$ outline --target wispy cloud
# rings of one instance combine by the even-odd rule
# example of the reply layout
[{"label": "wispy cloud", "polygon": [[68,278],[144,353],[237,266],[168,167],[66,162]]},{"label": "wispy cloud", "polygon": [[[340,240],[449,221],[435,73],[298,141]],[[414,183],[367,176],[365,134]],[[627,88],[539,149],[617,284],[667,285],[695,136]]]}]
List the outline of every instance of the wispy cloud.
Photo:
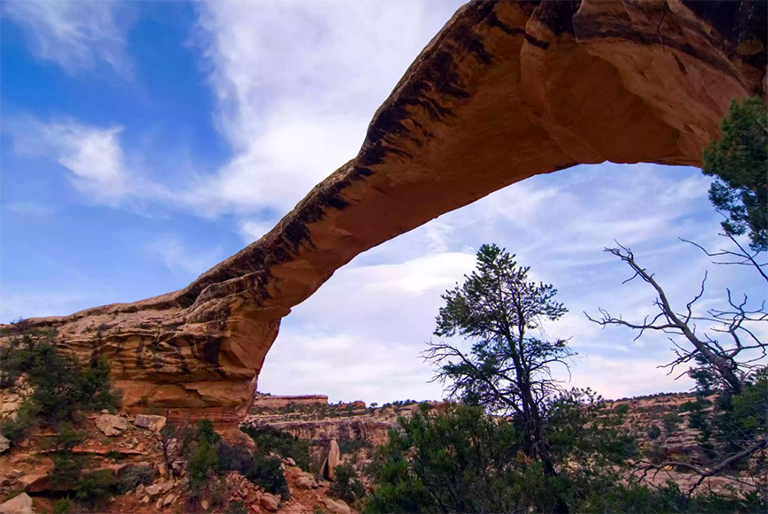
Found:
[{"label": "wispy cloud", "polygon": [[194,278],[208,269],[224,257],[221,248],[210,248],[203,250],[186,245],[181,239],[173,236],[169,236],[152,241],[146,245],[146,250],[149,255],[159,259],[172,273],[189,278]]},{"label": "wispy cloud", "polygon": [[199,5],[199,33],[204,41],[202,47],[210,68],[210,83],[218,102],[217,123],[234,151],[233,158],[205,183],[188,193],[188,202],[204,212],[235,212],[245,214],[267,208],[277,213],[276,218],[288,211],[311,187],[355,155],[363,140],[369,119],[423,47],[463,1],[452,2],[401,1],[387,2],[330,2],[264,1],[257,4],[237,2],[207,2]]},{"label": "wispy cloud", "polygon": [[15,153],[21,156],[36,156],[54,160],[67,170],[69,178],[76,187],[97,201],[114,204],[128,194],[131,190],[131,174],[127,168],[119,137],[122,127],[102,128],[80,124],[74,121],[43,123],[33,120],[28,120],[15,125],[13,132]]},{"label": "wispy cloud", "polygon": [[259,239],[274,227],[274,223],[270,221],[264,221],[252,219],[244,219],[239,222],[239,232],[246,244],[249,244]]},{"label": "wispy cloud", "polygon": [[21,27],[33,55],[42,60],[53,62],[70,74],[107,67],[123,77],[130,76],[131,65],[125,50],[127,33],[131,17],[125,4],[108,1],[70,1],[10,0],[3,2],[3,15]]},{"label": "wispy cloud", "polygon": [[49,215],[55,212],[53,208],[41,202],[35,201],[17,201],[5,205],[5,209],[10,212],[21,216],[44,217]]}]

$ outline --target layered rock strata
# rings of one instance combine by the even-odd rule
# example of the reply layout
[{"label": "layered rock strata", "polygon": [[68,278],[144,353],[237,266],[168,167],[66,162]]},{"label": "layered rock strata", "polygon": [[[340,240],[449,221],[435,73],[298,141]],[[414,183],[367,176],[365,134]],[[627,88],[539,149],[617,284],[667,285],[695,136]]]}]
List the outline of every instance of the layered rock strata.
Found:
[{"label": "layered rock strata", "polygon": [[461,8],[421,53],[374,116],[359,154],[320,183],[264,237],[217,265],[182,290],[138,302],[97,307],[66,316],[32,319],[27,325],[57,328],[59,345],[86,358],[107,356],[129,406],[147,402],[160,407],[194,408],[210,406],[233,408],[248,403],[266,354],[277,335],[281,319],[356,255],[445,213],[530,176],[564,169],[579,163],[619,162],[699,165],[700,147],[718,133],[718,123],[732,98],[766,94],[766,4],[762,2],[703,2],[676,0],[585,0],[573,2],[472,2]]}]

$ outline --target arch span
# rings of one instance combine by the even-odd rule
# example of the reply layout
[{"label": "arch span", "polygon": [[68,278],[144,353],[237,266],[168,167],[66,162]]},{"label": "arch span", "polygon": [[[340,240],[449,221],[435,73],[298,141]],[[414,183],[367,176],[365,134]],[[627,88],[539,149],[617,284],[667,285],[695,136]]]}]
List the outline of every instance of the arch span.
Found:
[{"label": "arch span", "polygon": [[67,316],[28,320],[29,325],[57,327],[59,345],[83,356],[106,355],[111,359],[113,372],[130,406],[145,398],[162,407],[236,407],[247,402],[266,354],[277,335],[281,320],[357,254],[516,181],[583,163],[616,162],[698,165],[701,145],[717,134],[718,123],[732,98],[766,94],[766,3],[730,2],[595,0],[544,2],[472,2],[461,8],[421,53],[374,116],[359,154],[319,184],[264,237],[217,265],[182,290],[138,302],[98,307]]}]

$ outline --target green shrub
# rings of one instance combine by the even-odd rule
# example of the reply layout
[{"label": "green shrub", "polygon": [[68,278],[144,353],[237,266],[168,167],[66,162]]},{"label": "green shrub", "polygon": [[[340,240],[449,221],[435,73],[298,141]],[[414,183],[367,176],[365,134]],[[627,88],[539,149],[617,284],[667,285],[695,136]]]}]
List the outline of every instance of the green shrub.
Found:
[{"label": "green shrub", "polygon": [[206,440],[199,443],[192,453],[187,464],[189,479],[189,484],[193,492],[199,493],[208,482],[208,474],[216,472],[218,461],[217,447],[210,445]]},{"label": "green shrub", "polygon": [[359,480],[359,476],[355,469],[347,464],[340,464],[334,470],[334,479],[329,489],[330,492],[339,498],[350,504],[364,497],[366,493],[363,483]]},{"label": "green shrub", "polygon": [[13,441],[21,438],[27,429],[33,426],[36,422],[39,410],[29,401],[24,401],[16,412],[15,419],[9,418],[3,421],[0,427],[0,431],[4,436]]},{"label": "green shrub", "polygon": [[74,511],[75,506],[74,502],[68,497],[57,500],[54,504],[53,514],[69,514]]},{"label": "green shrub", "polygon": [[221,439],[218,433],[215,432],[212,421],[206,418],[199,420],[196,424],[196,428],[195,441],[199,443],[204,442],[212,446],[218,443]]},{"label": "green shrub", "polygon": [[241,501],[237,501],[235,502],[231,502],[227,507],[225,514],[249,514],[246,505]]},{"label": "green shrub", "polygon": [[339,449],[341,454],[355,454],[360,450],[366,448],[371,448],[372,446],[371,442],[362,438],[361,440],[339,440],[338,443]]},{"label": "green shrub", "polygon": [[111,493],[112,488],[118,483],[111,470],[104,469],[90,472],[81,476],[74,489],[76,499],[89,506],[92,506],[100,503],[108,497]]},{"label": "green shrub", "polygon": [[269,493],[282,495],[283,499],[290,498],[290,491],[283,472],[281,468],[281,459],[273,457],[267,457],[262,455],[256,454],[253,458],[251,465],[245,475],[251,482],[262,487]]},{"label": "green shrub", "polygon": [[658,426],[654,424],[650,428],[647,433],[648,438],[652,440],[656,440],[661,434],[661,430]]},{"label": "green shrub", "polygon": [[680,416],[676,413],[669,413],[663,416],[662,420],[665,430],[668,435],[676,431],[679,425],[681,420]]},{"label": "green shrub", "polygon": [[220,441],[218,448],[218,461],[217,468],[219,472],[237,471],[244,476],[250,467],[252,462],[252,456],[250,452],[242,446],[236,445],[232,445],[225,441]]},{"label": "green shrub", "polygon": [[613,410],[617,413],[615,414],[623,415],[627,414],[629,410],[629,405],[627,404],[620,404]]},{"label": "green shrub", "polygon": [[309,451],[310,446],[308,441],[299,439],[291,434],[266,425],[244,425],[240,429],[249,436],[256,443],[257,451],[265,455],[272,453],[279,455],[284,458],[292,458],[300,468],[305,470],[309,469],[310,459]]},{"label": "green shrub", "polygon": [[69,451],[55,452],[51,456],[54,466],[52,471],[49,476],[51,485],[55,487],[72,488],[77,484],[81,476],[82,471],[87,461],[86,457],[81,457],[74,454]]},{"label": "green shrub", "polygon": [[0,388],[12,387],[21,376],[25,375],[33,393],[24,401],[15,421],[4,423],[2,428],[7,437],[14,439],[22,436],[25,429],[39,421],[54,427],[63,421],[75,420],[75,414],[79,411],[92,411],[104,409],[113,411],[120,405],[120,393],[111,388],[109,362],[103,358],[84,366],[73,356],[59,351],[55,344],[55,331],[28,330],[21,335],[10,340],[7,346],[0,350]]},{"label": "green shrub", "polygon": [[662,446],[657,442],[653,442],[650,447],[646,448],[643,452],[643,456],[647,458],[650,462],[657,465],[664,461],[666,457],[666,454]]},{"label": "green shrub", "polygon": [[220,477],[213,482],[209,487],[210,497],[212,506],[216,506],[221,505],[225,502],[226,488],[226,480],[222,477]]},{"label": "green shrub", "polygon": [[146,465],[128,465],[120,471],[118,478],[118,482],[116,486],[116,490],[120,495],[136,489],[140,485],[148,485],[155,481],[156,473],[152,466]]}]

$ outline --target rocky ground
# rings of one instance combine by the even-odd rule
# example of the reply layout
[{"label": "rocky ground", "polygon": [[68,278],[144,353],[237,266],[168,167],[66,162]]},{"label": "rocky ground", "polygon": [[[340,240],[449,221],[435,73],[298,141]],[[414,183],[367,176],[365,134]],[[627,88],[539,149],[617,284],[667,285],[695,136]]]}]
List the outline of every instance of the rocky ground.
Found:
[{"label": "rocky ground", "polygon": [[[387,431],[395,427],[398,416],[409,416],[418,405],[414,402],[400,402],[379,407],[368,407],[362,402],[331,405],[324,396],[284,397],[260,395],[243,420],[245,424],[270,425],[312,442],[312,463],[309,470],[300,469],[292,459],[284,459],[282,468],[290,489],[290,498],[286,499],[267,493],[234,471],[226,475],[216,493],[191,500],[185,461],[175,460],[166,465],[158,432],[167,421],[162,415],[92,414],[78,427],[87,433],[85,441],[71,449],[74,454],[89,456],[89,472],[106,469],[117,476],[128,466],[144,465],[155,469],[154,483],[141,485],[125,494],[112,496],[102,508],[108,513],[129,512],[137,514],[157,512],[234,512],[233,508],[252,513],[353,513],[355,510],[329,493],[330,482],[321,479],[320,470],[330,453],[331,464],[348,463],[363,473],[372,456],[374,447],[386,441]],[[641,453],[646,459],[677,460],[698,463],[704,460],[697,443],[698,431],[687,426],[685,412],[681,412],[681,405],[695,399],[692,395],[671,394],[609,402],[609,408],[625,412],[625,426],[637,436]],[[56,434],[49,431],[34,431],[29,437],[3,451],[0,459],[0,512],[52,512],[56,500],[71,493],[51,484],[50,442]],[[645,477],[651,483],[662,484],[671,478],[684,489],[698,479],[696,475],[671,468]],[[216,424],[217,431],[232,444],[253,446],[253,442],[239,431],[236,424],[222,421]],[[704,488],[722,489],[729,486],[752,487],[739,477],[712,477],[706,482]],[[7,509],[1,501],[11,500]],[[20,509],[7,510],[17,503]]]}]

